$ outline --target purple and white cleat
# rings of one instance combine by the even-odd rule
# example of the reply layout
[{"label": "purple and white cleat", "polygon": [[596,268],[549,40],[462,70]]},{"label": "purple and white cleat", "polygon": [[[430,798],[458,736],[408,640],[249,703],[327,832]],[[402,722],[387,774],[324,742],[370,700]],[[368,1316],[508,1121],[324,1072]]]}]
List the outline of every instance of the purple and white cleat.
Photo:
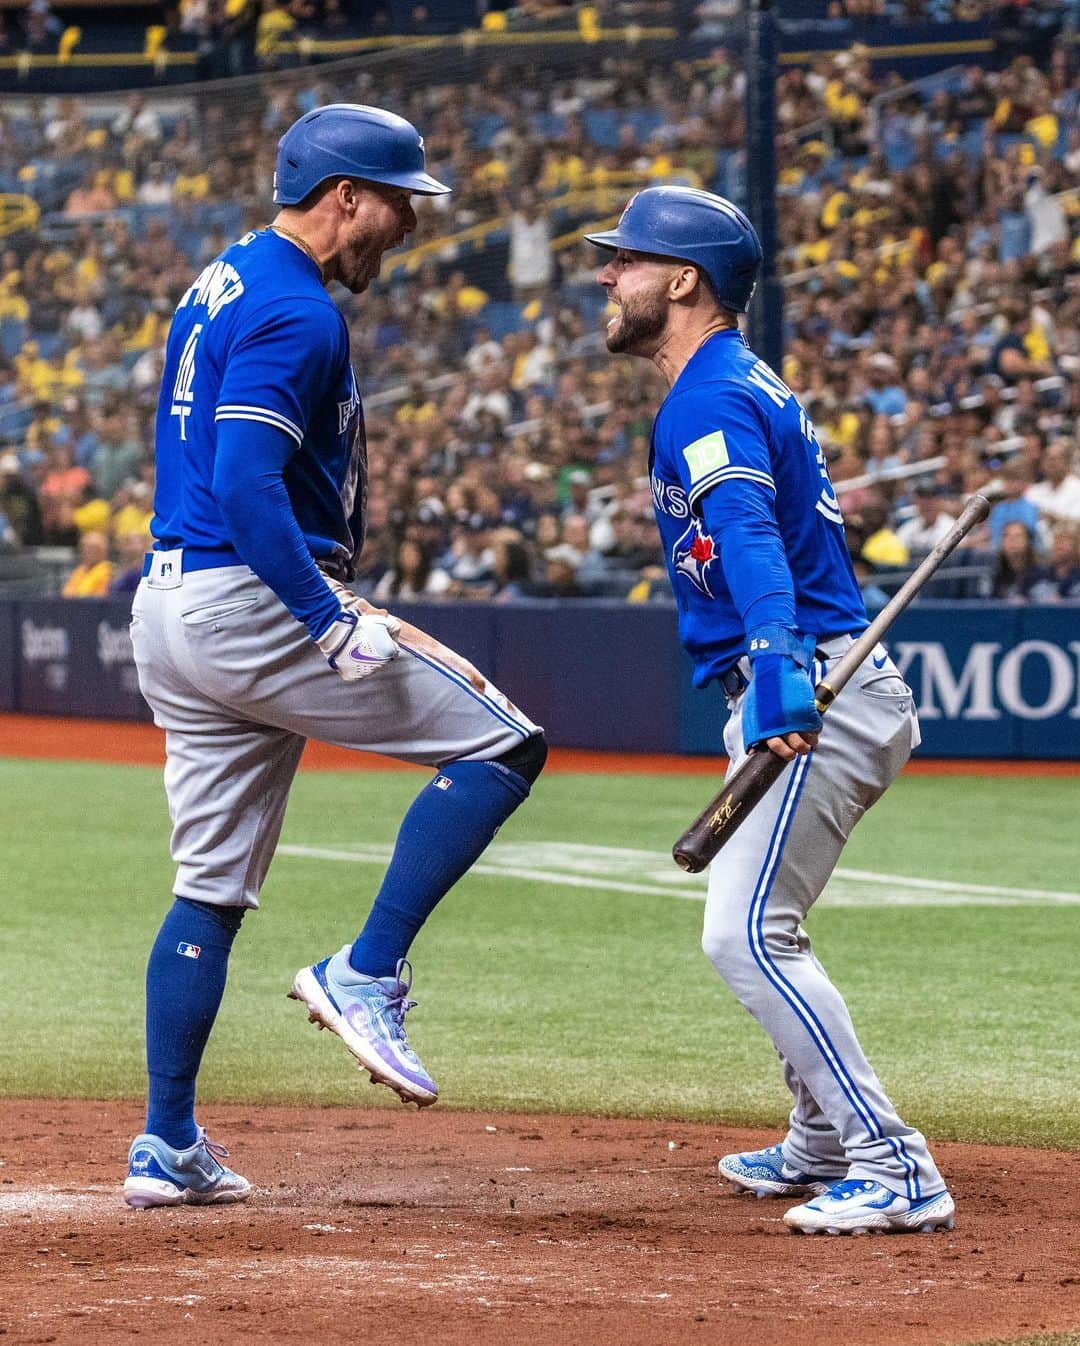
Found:
[{"label": "purple and white cleat", "polygon": [[349,962],[350,944],[336,954],[297,972],[289,997],[303,1002],[309,1010],[309,1020],[336,1033],[374,1082],[386,1085],[404,1100],[422,1107],[436,1103],[439,1091],[405,1037],[404,1016],[417,1002],[407,999],[412,980],[412,968],[406,959],[399,960],[394,977],[372,978],[355,972]]}]

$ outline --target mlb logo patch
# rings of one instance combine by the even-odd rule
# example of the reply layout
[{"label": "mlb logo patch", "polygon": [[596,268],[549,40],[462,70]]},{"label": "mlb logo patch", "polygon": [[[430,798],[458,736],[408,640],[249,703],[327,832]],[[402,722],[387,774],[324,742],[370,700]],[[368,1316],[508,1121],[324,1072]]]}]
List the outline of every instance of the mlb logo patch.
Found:
[{"label": "mlb logo patch", "polygon": [[434,779],[433,784],[436,788],[445,791],[450,789],[453,783],[451,779],[440,774]]},{"label": "mlb logo patch", "polygon": [[177,953],[185,957],[193,959],[198,959],[201,952],[201,946],[186,942],[180,942],[177,947]]}]

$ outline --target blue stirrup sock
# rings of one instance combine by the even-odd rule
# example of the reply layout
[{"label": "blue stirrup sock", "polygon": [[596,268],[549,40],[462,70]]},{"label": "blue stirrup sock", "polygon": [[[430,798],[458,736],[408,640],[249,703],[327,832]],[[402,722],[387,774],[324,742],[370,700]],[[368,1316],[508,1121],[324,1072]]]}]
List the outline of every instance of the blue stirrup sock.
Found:
[{"label": "blue stirrup sock", "polygon": [[244,908],[217,906],[177,897],[163,922],[149,956],[146,975],[146,1041],[149,1088],[146,1132],[159,1137],[174,1148],[185,1149],[194,1143],[197,1133],[194,1112],[196,1076],[224,991],[230,949],[243,917]]},{"label": "blue stirrup sock", "polygon": [[529,784],[521,775],[496,761],[455,761],[441,770],[416,798],[401,824],[392,859],[365,925],[351,949],[349,962],[355,971],[373,977],[392,976],[427,917],[450,888],[463,876],[492,840],[498,828],[530,794]]}]

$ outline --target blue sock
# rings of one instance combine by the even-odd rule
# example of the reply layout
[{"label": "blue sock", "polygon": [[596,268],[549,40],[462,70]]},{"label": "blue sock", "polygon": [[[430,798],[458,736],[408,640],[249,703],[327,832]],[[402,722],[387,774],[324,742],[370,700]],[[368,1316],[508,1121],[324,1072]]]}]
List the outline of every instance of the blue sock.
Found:
[{"label": "blue sock", "polygon": [[403,958],[428,915],[454,883],[464,875],[492,840],[498,828],[529,795],[529,783],[516,772],[494,761],[457,761],[443,768],[418,796],[402,821],[392,859],[364,928],[351,948],[350,963],[355,971],[374,977],[393,976],[398,960]]},{"label": "blue sock", "polygon": [[215,1020],[225,986],[229,953],[243,916],[244,908],[217,906],[177,897],[160,929],[148,961],[146,977],[146,1038],[149,1091],[146,1130],[179,1150],[194,1144],[197,1132],[194,1116],[195,1083],[204,1049]]}]

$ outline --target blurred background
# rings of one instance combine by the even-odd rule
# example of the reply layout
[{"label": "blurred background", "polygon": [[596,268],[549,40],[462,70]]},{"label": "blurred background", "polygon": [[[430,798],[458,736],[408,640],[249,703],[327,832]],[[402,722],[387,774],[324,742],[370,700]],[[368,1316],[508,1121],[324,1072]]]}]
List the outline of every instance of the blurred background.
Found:
[{"label": "blurred background", "polygon": [[[299,114],[326,101],[372,102],[408,116],[425,134],[429,170],[455,188],[451,197],[417,198],[418,229],[365,296],[334,292],[347,321],[367,420],[371,507],[356,587],[377,603],[409,605],[531,708],[546,704],[555,740],[597,746],[717,750],[724,707],[692,700],[674,643],[674,608],[653,521],[647,467],[651,420],[665,390],[649,364],[606,356],[598,254],[581,236],[613,222],[636,188],[667,181],[708,187],[743,204],[763,229],[776,279],[760,287],[750,325],[816,425],[846,517],[848,543],[869,607],[878,607],[944,533],[972,490],[992,496],[992,516],[944,568],[896,634],[934,752],[1075,757],[1080,739],[1080,83],[1077,2],[992,4],[966,0],[791,0],[763,14],[735,0],[498,5],[297,0],[196,0],[176,6],[31,4],[0,9],[0,708],[142,716],[124,629],[152,518],[154,410],[170,313],[197,270],[245,231],[269,223],[276,139]],[[645,709],[596,728],[612,650]],[[535,669],[537,640],[576,675],[551,690],[552,663]],[[68,670],[93,664],[94,696]]]}]

